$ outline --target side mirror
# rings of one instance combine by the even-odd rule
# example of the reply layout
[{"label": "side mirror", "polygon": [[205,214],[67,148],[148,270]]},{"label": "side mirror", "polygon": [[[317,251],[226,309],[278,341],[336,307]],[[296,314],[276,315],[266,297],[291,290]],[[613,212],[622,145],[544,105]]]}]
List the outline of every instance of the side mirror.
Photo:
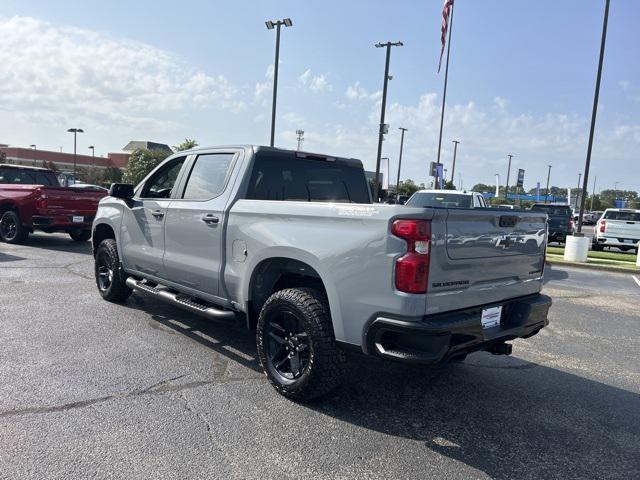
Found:
[{"label": "side mirror", "polygon": [[134,186],[130,184],[122,183],[113,183],[110,188],[109,193],[110,197],[118,198],[126,200],[133,198],[134,194]]}]

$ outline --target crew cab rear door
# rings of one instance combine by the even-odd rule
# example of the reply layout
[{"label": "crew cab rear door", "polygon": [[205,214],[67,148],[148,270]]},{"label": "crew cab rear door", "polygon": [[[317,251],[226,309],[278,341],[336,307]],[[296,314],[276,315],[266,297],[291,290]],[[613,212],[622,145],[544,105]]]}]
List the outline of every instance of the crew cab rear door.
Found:
[{"label": "crew cab rear door", "polygon": [[129,271],[134,271],[160,278],[166,278],[163,260],[165,243],[164,239],[165,219],[175,188],[179,185],[179,180],[186,157],[182,156],[171,160],[154,172],[138,189],[134,197],[123,210],[123,215],[121,227],[121,247],[124,267]]},{"label": "crew cab rear door", "polygon": [[228,185],[231,181],[235,163],[241,153],[237,150],[216,150],[202,152],[190,159],[185,168],[184,178],[180,190],[168,208],[165,223],[165,232],[164,267],[169,280],[200,293],[214,296],[218,295],[224,240],[225,209],[230,195]]}]

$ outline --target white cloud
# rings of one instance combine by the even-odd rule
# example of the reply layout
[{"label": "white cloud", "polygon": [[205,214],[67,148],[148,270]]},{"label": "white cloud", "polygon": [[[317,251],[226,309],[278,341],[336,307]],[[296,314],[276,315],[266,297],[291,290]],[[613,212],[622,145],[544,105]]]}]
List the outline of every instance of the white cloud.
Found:
[{"label": "white cloud", "polygon": [[298,77],[299,82],[303,84],[303,85],[307,85],[312,75],[311,69],[307,69],[305,72]]},{"label": "white cloud", "polygon": [[284,114],[283,113],[282,117],[287,123],[295,126],[299,126],[304,123],[304,118],[300,115],[294,112],[288,112]]},{"label": "white cloud", "polygon": [[327,78],[328,74],[313,75],[311,69],[308,69],[304,72],[298,77],[298,81],[306,88],[314,92],[330,92],[333,90],[333,86],[329,82]]},{"label": "white cloud", "polygon": [[256,82],[254,90],[254,98],[257,102],[263,100],[266,96],[267,92],[271,90],[273,85],[274,73],[274,64],[270,64],[267,68],[265,74],[266,82]]},{"label": "white cloud", "polygon": [[345,93],[346,97],[350,100],[361,100],[365,99],[370,100],[377,101],[381,98],[382,92],[378,91],[371,93],[361,86],[360,82],[356,80],[356,82],[348,87]]},{"label": "white cloud", "polygon": [[3,43],[0,53],[0,105],[5,109],[56,121],[66,118],[105,119],[114,122],[130,122],[136,126],[159,123],[159,112],[170,112],[188,108],[214,107],[237,113],[245,109],[247,104],[240,98],[241,91],[222,75],[213,76],[190,68],[179,58],[168,52],[143,43],[114,38],[84,29],[55,25],[30,17],[15,17],[8,19],[0,19],[0,37]]},{"label": "white cloud", "polygon": [[502,110],[506,109],[506,108],[508,104],[507,100],[502,97],[498,96],[496,96],[493,100],[494,103],[497,107],[498,108]]}]

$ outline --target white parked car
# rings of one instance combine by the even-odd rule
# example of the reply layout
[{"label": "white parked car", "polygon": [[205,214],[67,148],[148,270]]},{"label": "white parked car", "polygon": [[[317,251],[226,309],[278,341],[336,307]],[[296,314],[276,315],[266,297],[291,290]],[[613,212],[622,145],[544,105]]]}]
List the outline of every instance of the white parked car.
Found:
[{"label": "white parked car", "polygon": [[406,206],[423,208],[430,207],[455,208],[487,208],[488,206],[482,194],[477,192],[472,192],[452,190],[419,190],[412,195],[406,203]]},{"label": "white parked car", "polygon": [[605,247],[616,247],[624,251],[635,249],[637,252],[638,244],[640,241],[640,210],[611,208],[605,211],[594,228],[594,233],[592,249],[601,251]]}]

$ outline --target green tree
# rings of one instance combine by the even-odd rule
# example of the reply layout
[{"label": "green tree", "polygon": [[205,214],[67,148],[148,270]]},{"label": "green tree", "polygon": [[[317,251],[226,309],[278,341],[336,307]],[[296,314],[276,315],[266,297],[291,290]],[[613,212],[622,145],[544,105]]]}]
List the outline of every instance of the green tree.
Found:
[{"label": "green tree", "polygon": [[173,146],[174,151],[178,152],[180,151],[189,150],[198,146],[199,145],[197,141],[193,139],[190,139],[186,138],[183,142],[177,145]]},{"label": "green tree", "polygon": [[59,172],[59,169],[55,163],[51,161],[46,161],[44,162],[43,163],[43,167],[48,169],[54,172]]},{"label": "green tree", "polygon": [[113,183],[118,183],[122,181],[123,176],[123,172],[119,168],[113,167],[107,167],[102,173],[101,180],[100,178],[100,183],[109,185]]},{"label": "green tree", "polygon": [[626,190],[616,190],[608,189],[600,192],[598,196],[601,204],[601,209],[609,208],[613,208],[615,199],[627,200],[629,203],[633,203],[638,197],[638,192],[634,191]]},{"label": "green tree", "polygon": [[480,183],[473,186],[472,191],[480,193],[488,193],[495,192],[495,186],[493,186],[485,184]]},{"label": "green tree", "polygon": [[424,184],[417,185],[414,181],[410,179],[406,179],[405,181],[401,181],[398,190],[400,195],[405,195],[410,196],[417,191],[425,188]]},{"label": "green tree", "polygon": [[123,182],[135,185],[139,183],[144,177],[168,156],[167,152],[160,150],[137,149],[132,152],[122,178]]}]

